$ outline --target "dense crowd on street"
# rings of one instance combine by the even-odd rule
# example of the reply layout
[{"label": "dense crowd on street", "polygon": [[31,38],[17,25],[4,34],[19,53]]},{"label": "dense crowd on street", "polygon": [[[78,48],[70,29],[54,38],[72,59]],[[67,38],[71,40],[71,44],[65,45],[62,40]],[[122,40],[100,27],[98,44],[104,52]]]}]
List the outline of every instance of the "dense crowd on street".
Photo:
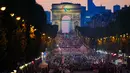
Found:
[{"label": "dense crowd on street", "polygon": [[[64,58],[64,62],[63,59],[63,55],[56,55],[52,57],[51,56],[51,60],[49,57],[48,62],[48,67],[44,68],[40,68],[39,65],[40,63],[41,65],[41,60],[37,61],[36,61],[30,65],[21,70],[18,70],[17,68],[17,73],[73,73],[75,71],[93,71],[95,73],[130,73],[130,71],[127,66],[127,65],[124,64],[120,65],[116,65],[112,63],[105,61],[104,62],[100,61],[100,58],[98,62],[95,62],[95,59],[97,59],[97,57],[88,56],[74,55],[65,55]],[[6,71],[5,73],[7,73]]]},{"label": "dense crowd on street", "polygon": [[74,71],[94,71],[96,73],[130,73],[126,64],[114,65],[116,64],[107,61],[106,56],[102,57],[104,56],[97,56],[81,55],[63,55],[65,56],[61,55],[56,55],[52,57],[49,61],[49,66],[50,64],[49,68],[54,71],[56,70],[57,71],[61,69],[62,67],[63,69],[61,70],[69,70],[70,72],[71,73]]},{"label": "dense crowd on street", "polygon": [[[91,65],[92,64],[96,64],[100,62],[101,60],[102,62],[105,61],[105,57],[107,56],[103,55],[105,56],[98,55],[97,57],[95,53],[95,56],[93,55],[94,56],[90,55],[84,55],[86,54],[82,55],[81,54],[77,54],[73,55],[75,54],[63,55],[58,54],[48,59],[51,66],[49,67],[56,68],[61,66],[61,65],[68,68],[72,67],[74,69],[89,69]],[[63,64],[61,63],[64,62]]]},{"label": "dense crowd on street", "polygon": [[[76,44],[78,44],[78,42],[81,48],[81,44],[83,44],[83,43],[79,43],[80,42],[82,41],[75,35],[71,35],[65,34],[66,35],[60,34],[60,35],[58,35],[57,39],[59,44],[58,44],[60,49],[61,47],[62,52],[74,51],[75,53],[69,52],[71,53],[64,54],[66,53],[60,53],[54,54],[50,56],[46,56],[46,59],[44,59],[47,64],[47,67],[43,68],[39,66],[41,65],[43,61],[41,59],[36,61],[32,62],[32,64],[28,66],[21,70],[18,70],[18,73],[73,73],[75,71],[92,71],[96,73],[130,73],[130,71],[128,69],[127,65],[124,64],[116,65],[115,64],[110,62],[111,61],[107,61],[108,59],[108,55],[104,53],[100,53],[95,51],[96,50],[90,50],[93,52],[85,53],[79,53],[81,54],[76,53],[76,51],[76,49],[78,53],[78,51],[82,51],[78,48],[76,48],[79,47],[79,46],[77,46],[75,47]],[[75,45],[69,45],[71,44],[68,42],[73,42]],[[65,47],[66,45],[68,47]],[[65,46],[63,46],[64,44]]]},{"label": "dense crowd on street", "polygon": [[58,34],[56,38],[55,37],[56,42],[59,46],[61,48],[62,52],[65,52],[74,53],[72,52],[76,53],[83,52],[87,52],[87,48],[85,47],[83,47],[83,42],[82,42],[80,38],[79,40],[79,37],[75,34],[77,33],[72,32],[74,33],[68,34],[70,33],[64,34]]},{"label": "dense crowd on street", "polygon": [[67,47],[73,48],[71,47],[73,47],[77,48],[81,46],[82,44],[81,40],[77,37],[75,33],[71,34],[58,34],[56,38],[56,40],[59,45],[59,47],[64,47],[62,48]]}]

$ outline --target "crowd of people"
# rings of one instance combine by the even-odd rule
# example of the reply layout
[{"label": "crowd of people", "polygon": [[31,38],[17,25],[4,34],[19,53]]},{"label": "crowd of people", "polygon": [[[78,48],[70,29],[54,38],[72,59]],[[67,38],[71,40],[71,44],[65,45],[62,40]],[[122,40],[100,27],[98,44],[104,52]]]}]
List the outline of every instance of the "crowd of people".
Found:
[{"label": "crowd of people", "polygon": [[126,64],[118,65],[112,64],[114,63],[106,62],[108,63],[100,64],[99,64],[97,69],[98,71],[96,72],[101,73],[130,73],[130,71],[127,66]]},{"label": "crowd of people", "polygon": [[[75,53],[77,52],[81,52],[81,48],[85,48],[86,47],[82,47],[83,43],[80,38],[73,33],[74,34],[58,34],[56,38],[58,44],[60,49],[61,49],[61,53],[54,54],[50,56],[49,54],[49,56],[47,55],[45,61],[48,65],[48,67],[46,68],[41,68],[38,66],[42,63],[41,60],[38,61],[29,66],[23,70],[19,70],[21,71],[18,73],[73,73],[73,71],[84,71],[82,70],[89,71],[94,71],[96,73],[129,73],[129,71],[126,66],[127,65],[121,65],[119,66],[114,64],[107,61],[108,59],[108,55],[103,53],[96,52],[95,50],[91,50],[91,52],[87,53]],[[69,53],[64,53],[67,52]],[[75,44],[72,44],[73,43]]]},{"label": "crowd of people", "polygon": [[57,72],[62,73],[58,71],[64,70],[66,71],[66,70],[68,71],[69,69],[69,72],[64,72],[65,73],[73,73],[73,71],[92,71],[96,73],[130,73],[130,71],[128,69],[127,65],[124,64],[120,65],[115,65],[114,63],[108,62],[105,56],[103,57],[99,56],[101,57],[94,56],[80,55],[64,55],[64,64],[63,61],[63,55],[56,55],[52,57],[49,64],[50,65],[50,69],[52,69],[52,73],[55,73],[56,70],[57,73],[59,73]]},{"label": "crowd of people", "polygon": [[81,40],[77,37],[75,33],[72,34],[68,33],[64,33],[62,34],[58,34],[56,38],[56,40],[59,45],[59,47],[62,47],[60,48],[65,47],[80,47],[82,44]]},{"label": "crowd of people", "polygon": [[50,67],[55,68],[62,66],[66,68],[70,68],[68,69],[72,68],[77,70],[82,69],[90,69],[92,64],[97,64],[102,61],[103,62],[105,62],[106,56],[105,55],[103,56],[97,54],[93,55],[83,54],[67,54],[69,55],[65,54],[67,55],[57,54],[56,55],[51,57],[52,58],[48,58],[50,66]]},{"label": "crowd of people", "polygon": [[75,32],[71,33],[61,33],[57,34],[57,37],[55,38],[56,42],[59,46],[63,53],[66,53],[64,52],[69,53],[74,53],[72,52],[76,53],[80,53],[87,52],[87,48],[83,45],[83,43],[79,37],[77,36]]}]

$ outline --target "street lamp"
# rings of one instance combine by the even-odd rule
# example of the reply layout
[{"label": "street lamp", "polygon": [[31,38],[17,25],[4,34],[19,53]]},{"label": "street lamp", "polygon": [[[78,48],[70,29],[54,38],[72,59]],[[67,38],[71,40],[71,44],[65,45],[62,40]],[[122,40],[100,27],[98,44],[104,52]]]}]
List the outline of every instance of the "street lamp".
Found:
[{"label": "street lamp", "polygon": [[24,67],[25,66],[20,66],[19,68],[21,71]]},{"label": "street lamp", "polygon": [[32,26],[32,30],[34,27],[35,26]]},{"label": "street lamp", "polygon": [[16,17],[16,20],[20,20],[22,18],[20,17]]},{"label": "street lamp", "polygon": [[24,19],[21,21],[24,22]]},{"label": "street lamp", "polygon": [[1,11],[5,11],[6,9],[6,7],[1,7]]},{"label": "street lamp", "polygon": [[9,14],[11,15],[12,18],[14,15],[14,13]]},{"label": "street lamp", "polygon": [[47,38],[50,39],[50,37]]},{"label": "street lamp", "polygon": [[13,70],[14,72],[15,73],[17,72],[17,70]]},{"label": "street lamp", "polygon": [[29,64],[25,64],[26,68],[28,65]]},{"label": "street lamp", "polygon": [[41,34],[44,35],[45,35],[45,33]]},{"label": "street lamp", "polygon": [[57,48],[60,50],[61,52],[61,48]]},{"label": "street lamp", "polygon": [[34,29],[35,32],[37,29]]}]

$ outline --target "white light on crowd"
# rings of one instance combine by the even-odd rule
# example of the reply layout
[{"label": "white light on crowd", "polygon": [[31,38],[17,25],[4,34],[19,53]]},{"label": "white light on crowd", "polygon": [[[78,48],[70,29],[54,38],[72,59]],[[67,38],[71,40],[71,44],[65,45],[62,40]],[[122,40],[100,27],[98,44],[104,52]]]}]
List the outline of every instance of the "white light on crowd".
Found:
[{"label": "white light on crowd", "polygon": [[130,56],[129,57],[130,59]]},{"label": "white light on crowd", "polygon": [[58,47],[59,47],[58,43],[57,46]]},{"label": "white light on crowd", "polygon": [[31,63],[32,62],[27,63],[30,65]]},{"label": "white light on crowd", "polygon": [[46,58],[46,55],[42,56],[45,58]]},{"label": "white light on crowd", "polygon": [[6,7],[1,7],[1,11],[5,11],[6,9]]},{"label": "white light on crowd", "polygon": [[41,52],[42,55],[45,53]]},{"label": "white light on crowd", "polygon": [[117,53],[113,54],[115,56],[118,54],[115,54]]},{"label": "white light on crowd", "polygon": [[37,58],[35,58],[35,60],[39,60],[41,58],[39,57]]},{"label": "white light on crowd", "polygon": [[122,55],[122,54],[118,54],[119,57],[124,55]]},{"label": "white light on crowd", "polygon": [[100,50],[95,51],[102,54],[108,54],[108,52]]}]

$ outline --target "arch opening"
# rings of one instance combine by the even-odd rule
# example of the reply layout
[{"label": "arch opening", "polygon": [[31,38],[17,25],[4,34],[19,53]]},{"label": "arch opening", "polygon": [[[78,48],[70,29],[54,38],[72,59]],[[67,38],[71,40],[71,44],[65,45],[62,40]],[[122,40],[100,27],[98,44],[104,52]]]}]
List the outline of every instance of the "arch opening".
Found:
[{"label": "arch opening", "polygon": [[69,33],[71,30],[71,17],[66,15],[62,17],[61,25],[62,33]]}]

